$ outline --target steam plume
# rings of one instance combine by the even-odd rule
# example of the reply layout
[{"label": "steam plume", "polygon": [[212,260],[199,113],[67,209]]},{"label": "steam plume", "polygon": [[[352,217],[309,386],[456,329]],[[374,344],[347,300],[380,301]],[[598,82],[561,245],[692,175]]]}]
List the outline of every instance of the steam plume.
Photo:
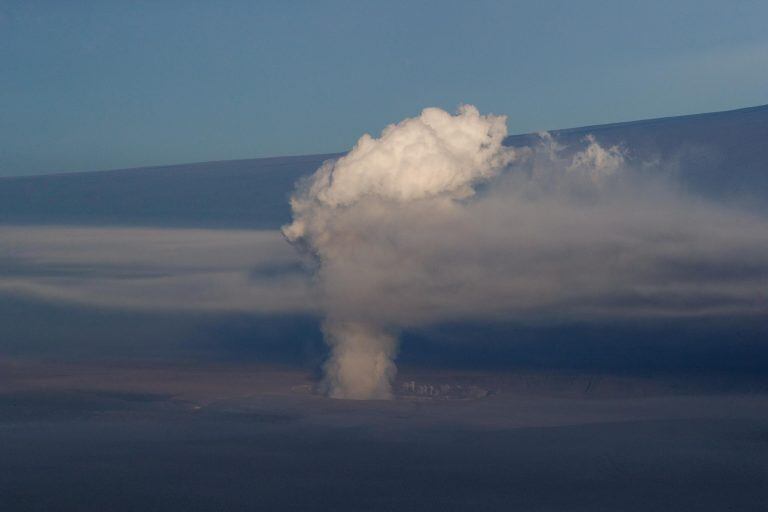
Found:
[{"label": "steam plume", "polygon": [[341,398],[388,398],[396,369],[397,334],[400,329],[456,320],[520,320],[536,322],[567,319],[590,320],[644,316],[695,316],[729,314],[765,314],[766,305],[759,300],[768,281],[768,224],[762,219],[679,194],[663,179],[650,177],[629,167],[622,147],[602,147],[594,137],[587,137],[583,150],[568,154],[547,132],[530,148],[513,149],[501,145],[506,133],[505,116],[481,115],[473,106],[462,106],[455,116],[436,108],[425,109],[420,116],[387,127],[378,139],[365,134],[345,157],[327,163],[299,184],[291,200],[294,221],[282,229],[287,239],[314,257],[316,283],[325,317],[324,335],[333,352],[325,368],[328,394]]},{"label": "steam plume", "polygon": [[[347,155],[336,161],[327,162],[301,186],[291,200],[294,222],[284,228],[285,235],[292,242],[305,244],[319,259],[318,277],[325,296],[326,319],[324,333],[333,353],[326,369],[330,396],[342,398],[388,398],[395,369],[392,359],[396,352],[396,339],[389,330],[398,326],[387,319],[377,319],[375,313],[376,302],[386,299],[386,279],[373,283],[360,283],[363,289],[348,281],[349,271],[362,265],[361,272],[366,273],[368,264],[376,264],[374,255],[365,256],[357,249],[386,242],[377,238],[384,233],[376,228],[391,221],[390,212],[407,203],[430,202],[429,208],[451,209],[451,202],[474,195],[473,185],[495,175],[514,158],[514,150],[501,146],[507,130],[504,116],[482,116],[474,106],[462,106],[455,117],[437,108],[425,109],[420,116],[387,127],[378,140],[365,134]],[[371,222],[363,229],[346,221],[362,214]],[[364,311],[349,307],[350,299],[359,300]]]}]

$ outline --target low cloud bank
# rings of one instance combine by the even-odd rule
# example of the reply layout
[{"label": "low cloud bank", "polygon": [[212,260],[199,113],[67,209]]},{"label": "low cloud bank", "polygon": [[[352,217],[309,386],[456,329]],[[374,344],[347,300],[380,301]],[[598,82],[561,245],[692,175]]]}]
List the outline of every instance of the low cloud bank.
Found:
[{"label": "low cloud bank", "polygon": [[32,297],[43,300],[63,301],[98,307],[151,311],[243,312],[266,313],[308,313],[314,310],[313,295],[299,259],[277,231],[214,230],[17,226],[0,228],[0,239],[4,241],[0,254],[0,293]]}]

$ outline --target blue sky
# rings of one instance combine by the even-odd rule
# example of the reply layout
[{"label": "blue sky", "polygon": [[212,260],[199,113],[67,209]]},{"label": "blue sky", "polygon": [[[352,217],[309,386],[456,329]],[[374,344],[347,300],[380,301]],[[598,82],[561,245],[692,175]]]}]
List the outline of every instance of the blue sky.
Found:
[{"label": "blue sky", "polygon": [[768,103],[768,1],[583,1],[501,2],[231,1],[213,2],[177,1],[0,1],[0,175],[101,169],[277,155],[333,152],[346,149],[364,132],[374,132],[429,105],[452,109],[462,102],[476,104],[482,111],[508,114],[511,133],[737,108]]}]

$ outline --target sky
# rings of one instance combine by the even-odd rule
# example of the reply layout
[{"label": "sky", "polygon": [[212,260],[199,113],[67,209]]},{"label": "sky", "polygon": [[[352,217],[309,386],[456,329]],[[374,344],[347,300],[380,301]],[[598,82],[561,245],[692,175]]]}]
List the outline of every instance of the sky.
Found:
[{"label": "sky", "polygon": [[761,1],[646,1],[640,2],[582,1],[504,2],[228,1],[224,2],[0,1],[0,176],[119,168],[282,155],[338,152],[349,148],[363,132],[377,133],[387,124],[418,114],[423,107],[434,106],[453,110],[463,103],[475,104],[481,111],[508,115],[509,133],[515,133],[731,109],[768,103],[768,3]]}]

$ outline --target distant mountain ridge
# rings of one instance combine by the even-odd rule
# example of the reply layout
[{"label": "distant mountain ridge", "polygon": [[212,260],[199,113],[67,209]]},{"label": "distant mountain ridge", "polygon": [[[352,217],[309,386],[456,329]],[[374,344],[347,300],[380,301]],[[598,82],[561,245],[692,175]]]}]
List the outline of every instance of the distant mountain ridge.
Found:
[{"label": "distant mountain ridge", "polygon": [[756,106],[724,111],[712,112],[655,118],[594,125],[555,130],[552,132],[562,135],[572,132],[581,133],[597,133],[604,130],[608,130],[646,125],[650,124],[657,125],[669,123],[676,123],[710,119],[715,116],[722,117],[727,116],[731,116],[743,122],[744,116],[748,116],[753,114],[764,115],[768,112],[768,105]]},{"label": "distant mountain ridge", "polygon": [[[61,224],[238,227],[273,229],[290,220],[288,198],[297,179],[315,170],[325,160],[342,154],[311,155],[208,162],[144,168],[0,178],[0,224],[30,223]],[[729,111],[616,123],[550,131],[560,142],[572,150],[582,147],[584,137],[591,133],[604,145],[620,144],[624,147],[631,162],[660,162],[662,171],[676,174],[683,186],[696,193],[738,202],[763,210],[768,208],[768,105]],[[511,146],[529,145],[536,142],[536,133],[509,136],[504,143]]]}]

